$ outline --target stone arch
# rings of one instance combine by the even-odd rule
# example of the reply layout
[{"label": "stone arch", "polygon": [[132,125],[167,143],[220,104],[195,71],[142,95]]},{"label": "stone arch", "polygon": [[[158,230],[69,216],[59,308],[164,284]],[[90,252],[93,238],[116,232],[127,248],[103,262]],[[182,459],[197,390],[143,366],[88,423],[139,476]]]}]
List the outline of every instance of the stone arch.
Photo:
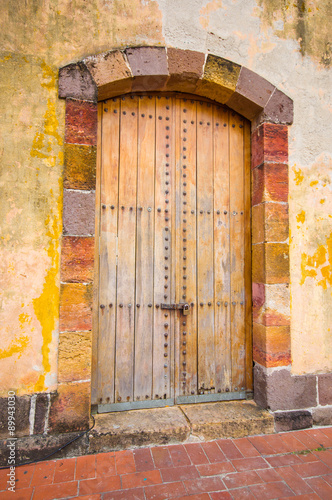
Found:
[{"label": "stone arch", "polygon": [[[115,96],[137,91],[176,91],[200,95],[226,105],[252,122],[252,273],[253,295],[253,357],[255,364],[255,399],[262,406],[268,407],[267,368],[290,366],[290,333],[289,314],[284,313],[289,308],[288,185],[288,127],[293,121],[293,101],[268,81],[245,67],[211,54],[173,48],[145,46],[114,50],[89,57],[61,68],[59,72],[59,97],[66,100],[63,230],[61,265],[60,344],[79,346],[78,338],[91,336],[93,317],[92,306],[93,270],[97,132],[97,102]],[[90,385],[89,378],[89,354],[81,353],[81,361],[71,374],[64,373],[59,363],[58,396],[50,416],[54,429],[61,420],[61,431],[66,427],[71,430],[88,425]],[[66,411],[66,403],[70,398],[70,408]]]}]

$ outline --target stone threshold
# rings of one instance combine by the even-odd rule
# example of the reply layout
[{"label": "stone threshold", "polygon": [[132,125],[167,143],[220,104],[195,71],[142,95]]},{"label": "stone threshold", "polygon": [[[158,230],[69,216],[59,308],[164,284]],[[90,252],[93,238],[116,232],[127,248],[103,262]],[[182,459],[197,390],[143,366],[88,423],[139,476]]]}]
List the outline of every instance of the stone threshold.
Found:
[{"label": "stone threshold", "polygon": [[[95,425],[92,430],[50,457],[47,456],[78,436],[78,432],[19,437],[16,442],[16,457],[17,463],[38,460],[53,459],[120,450],[131,449],[139,447],[207,441],[219,438],[234,438],[250,436],[261,434],[270,434],[275,432],[273,415],[266,410],[259,408],[254,401],[250,400],[237,401],[200,403],[159,408],[134,410],[99,414],[95,415]],[[8,452],[7,446],[8,442],[4,439],[0,444],[0,465],[6,465]]]},{"label": "stone threshold", "polygon": [[254,401],[231,401],[229,402],[217,402],[181,405],[169,407],[136,410],[99,414],[95,415],[96,424],[89,437],[89,453],[93,453],[127,449],[144,446],[155,445],[162,445],[174,443],[205,441],[221,438],[235,438],[253,435],[274,433],[274,418],[269,412],[258,407]]}]

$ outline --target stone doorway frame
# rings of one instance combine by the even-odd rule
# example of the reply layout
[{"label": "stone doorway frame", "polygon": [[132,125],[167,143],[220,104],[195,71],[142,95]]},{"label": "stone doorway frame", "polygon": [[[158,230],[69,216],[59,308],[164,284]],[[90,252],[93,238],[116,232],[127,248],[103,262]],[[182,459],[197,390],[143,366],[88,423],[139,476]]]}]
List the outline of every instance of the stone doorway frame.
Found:
[{"label": "stone doorway frame", "polygon": [[[289,367],[291,363],[290,344],[290,329],[289,306],[289,262],[288,169],[288,127],[293,122],[293,101],[268,81],[245,67],[215,55],[166,47],[150,47],[146,46],[114,50],[89,57],[59,69],[59,97],[66,99],[65,148],[63,223],[61,262],[60,329],[59,351],[58,394],[52,413],[53,431],[86,429],[89,423],[91,384],[91,368],[90,364],[93,320],[93,294],[94,270],[97,142],[97,102],[126,93],[148,91],[175,91],[203,96],[227,106],[251,121],[252,277],[253,359],[255,363],[254,398],[262,406],[268,407],[266,372],[268,368]],[[76,362],[65,363],[66,352],[71,349],[77,350]]]}]

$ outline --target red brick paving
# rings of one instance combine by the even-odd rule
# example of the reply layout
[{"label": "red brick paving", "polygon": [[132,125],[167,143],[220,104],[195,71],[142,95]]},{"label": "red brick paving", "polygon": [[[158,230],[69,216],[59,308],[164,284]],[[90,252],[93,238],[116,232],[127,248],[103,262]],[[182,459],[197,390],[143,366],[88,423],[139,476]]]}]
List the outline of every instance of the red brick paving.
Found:
[{"label": "red brick paving", "polygon": [[[272,435],[237,439],[221,439],[209,442],[181,444],[97,454],[65,459],[47,461],[16,468],[16,493],[7,490],[7,470],[0,470],[0,500],[52,500],[56,499],[97,500],[165,500],[169,499],[194,500],[270,500],[278,499],[319,500],[332,500],[332,427],[289,432]],[[330,449],[316,450],[322,447]]]}]

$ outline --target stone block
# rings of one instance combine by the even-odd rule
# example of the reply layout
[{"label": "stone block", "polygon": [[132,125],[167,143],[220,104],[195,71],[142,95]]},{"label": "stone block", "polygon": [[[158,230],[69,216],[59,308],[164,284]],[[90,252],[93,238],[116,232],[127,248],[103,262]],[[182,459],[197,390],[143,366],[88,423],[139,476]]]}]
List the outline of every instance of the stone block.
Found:
[{"label": "stone block", "polygon": [[275,89],[273,85],[263,78],[249,69],[242,67],[240,72],[235,91],[227,103],[227,105],[242,115],[251,120],[265,107]]},{"label": "stone block", "polygon": [[65,189],[63,195],[63,231],[64,235],[81,236],[89,236],[94,235],[95,229],[95,192],[84,192],[68,190]]},{"label": "stone block", "polygon": [[50,409],[49,420],[49,431],[51,434],[65,432],[82,431],[88,429],[89,425],[90,399],[90,382],[85,383],[59,384],[57,394]]},{"label": "stone block", "polygon": [[96,188],[96,147],[76,144],[65,144],[64,151],[64,160],[65,164],[64,173],[64,188],[70,189],[93,190]]},{"label": "stone block", "polygon": [[89,449],[89,453],[96,453],[114,450],[118,450],[140,446],[145,446],[153,444],[158,445],[184,441],[190,436],[190,426],[179,407],[173,407],[165,408],[157,408],[117,412],[95,415],[96,424],[94,429],[91,431],[89,440],[90,444]]},{"label": "stone block", "polygon": [[265,251],[265,275],[266,283],[289,283],[289,245],[285,243],[264,243]]},{"label": "stone block", "polygon": [[[19,438],[16,442],[16,459],[18,463],[41,460],[64,445],[78,436],[77,432],[73,433],[65,433],[54,435],[37,435]],[[51,456],[53,460],[66,457],[76,457],[87,453],[88,449],[88,440],[86,435],[84,435],[58,452]],[[0,441],[0,465],[7,465],[7,441]],[[14,497],[23,499],[30,498],[23,494],[19,495],[22,490],[18,490]],[[24,466],[19,469],[24,473]]]},{"label": "stone block", "polygon": [[201,440],[210,440],[220,438],[236,438],[250,435],[272,433],[274,432],[274,426],[273,417],[268,412],[257,407],[253,401],[233,401],[229,402],[203,403],[200,404],[181,405],[181,408],[190,423],[192,431],[192,435]]},{"label": "stone block", "polygon": [[132,87],[132,91],[152,91],[164,89],[169,76],[166,51],[165,47],[136,47],[126,49],[126,53],[134,80]]},{"label": "stone block", "polygon": [[285,124],[290,125],[293,123],[294,107],[292,99],[290,98],[278,89],[275,89],[270,99],[264,108],[262,112],[257,118],[256,123],[259,124],[265,122],[270,122],[278,124]]},{"label": "stone block", "polygon": [[327,373],[329,374],[320,374],[317,376],[318,380],[318,386],[319,404],[322,405],[332,405],[332,373]]},{"label": "stone block", "polygon": [[59,98],[70,98],[79,100],[96,102],[97,98],[97,87],[86,65],[81,62],[76,64],[70,64],[59,69]]},{"label": "stone block", "polygon": [[327,426],[327,425],[331,426],[332,424],[332,406],[326,406],[324,407],[317,407],[312,410],[313,420],[314,425],[321,426]]},{"label": "stone block", "polygon": [[263,243],[265,240],[265,207],[263,203],[260,203],[252,207],[252,243],[254,244],[259,243]]},{"label": "stone block", "polygon": [[287,431],[303,429],[312,427],[313,423],[313,418],[311,412],[304,410],[299,411],[279,412],[274,412],[275,424],[275,428],[276,432],[283,432]]},{"label": "stone block", "polygon": [[37,394],[35,409],[34,432],[34,434],[43,434],[45,429],[45,425],[48,413],[49,406],[51,398],[51,394],[42,393]]},{"label": "stone block", "polygon": [[261,365],[255,362],[254,367],[254,373],[253,377],[254,385],[254,399],[257,405],[262,408],[268,408],[267,380],[267,370]]},{"label": "stone block", "polygon": [[291,363],[290,350],[290,326],[267,326],[253,322],[253,357],[254,361],[265,367],[287,366]]},{"label": "stone block", "polygon": [[167,90],[174,90],[189,93],[195,93],[196,85],[197,81],[202,77],[205,59],[205,54],[199,52],[188,50],[184,50],[173,48],[167,48],[168,65],[170,76],[167,82]]},{"label": "stone block", "polygon": [[252,135],[252,169],[260,165],[264,162],[283,163],[288,163],[288,126],[280,125],[269,123],[264,123],[255,130]]},{"label": "stone block", "polygon": [[158,75],[169,75],[166,51],[165,47],[132,47],[125,50],[133,76]]},{"label": "stone block", "polygon": [[58,370],[58,382],[61,383],[77,381],[90,379],[91,375],[91,331],[87,332],[69,332],[61,333],[59,339]]},{"label": "stone block", "polygon": [[265,217],[264,218],[264,224],[265,232],[264,241],[269,242],[283,242],[289,238],[289,215],[288,204],[274,203],[265,203],[264,206]]},{"label": "stone block", "polygon": [[252,246],[252,278],[253,282],[258,283],[265,283],[265,249],[264,244],[257,244]]},{"label": "stone block", "polygon": [[241,66],[217,56],[209,54],[205,64],[203,77],[198,83],[195,91],[198,95],[202,95],[218,102],[224,103],[228,101],[234,92],[236,87],[240,72]]},{"label": "stone block", "polygon": [[94,249],[95,239],[92,237],[80,237],[64,236],[62,239],[61,262],[61,282],[70,282],[85,283],[93,281],[94,265]]},{"label": "stone block", "polygon": [[205,59],[205,54],[203,53],[190,50],[185,50],[174,48],[167,48],[167,54],[169,74],[171,75],[180,75],[185,78],[192,79],[196,80],[202,77]]},{"label": "stone block", "polygon": [[[31,396],[15,396],[15,411],[14,415],[15,419],[15,432],[14,437],[28,436],[30,432],[30,424],[29,420],[30,412],[30,406]],[[6,439],[10,437],[8,433],[8,398],[3,396],[0,400],[0,439]]]},{"label": "stone block", "polygon": [[262,202],[266,202],[270,201],[277,202],[288,202],[288,165],[282,164],[264,163],[252,171],[252,205],[254,206]]},{"label": "stone block", "polygon": [[65,142],[73,144],[82,144],[94,146],[97,144],[97,105],[91,102],[77,100],[67,99],[66,104],[66,119]]},{"label": "stone block", "polygon": [[252,278],[254,282],[271,284],[276,283],[289,283],[289,245],[284,243],[268,243],[260,244],[262,243],[253,245],[252,250]]},{"label": "stone block", "polygon": [[268,326],[290,326],[290,293],[288,284],[274,284],[252,283],[252,290],[253,314],[253,322]]},{"label": "stone block", "polygon": [[316,376],[312,375],[304,375],[300,376],[292,375],[288,369],[274,369],[267,375],[267,402],[269,407],[272,411],[281,410],[301,409],[310,408],[316,406],[317,399],[316,388]]},{"label": "stone block", "polygon": [[289,236],[289,219],[288,204],[274,203],[265,202],[254,206],[252,210],[252,243],[277,242],[283,242],[287,240]]},{"label": "stone block", "polygon": [[118,94],[122,94],[130,92],[133,80],[133,75],[123,52],[119,50],[115,50],[88,57],[84,61],[95,81],[98,88],[98,100],[103,100]]},{"label": "stone block", "polygon": [[76,332],[92,330],[92,285],[75,284],[71,283],[69,284],[61,284],[60,293],[60,332],[74,331]]}]

